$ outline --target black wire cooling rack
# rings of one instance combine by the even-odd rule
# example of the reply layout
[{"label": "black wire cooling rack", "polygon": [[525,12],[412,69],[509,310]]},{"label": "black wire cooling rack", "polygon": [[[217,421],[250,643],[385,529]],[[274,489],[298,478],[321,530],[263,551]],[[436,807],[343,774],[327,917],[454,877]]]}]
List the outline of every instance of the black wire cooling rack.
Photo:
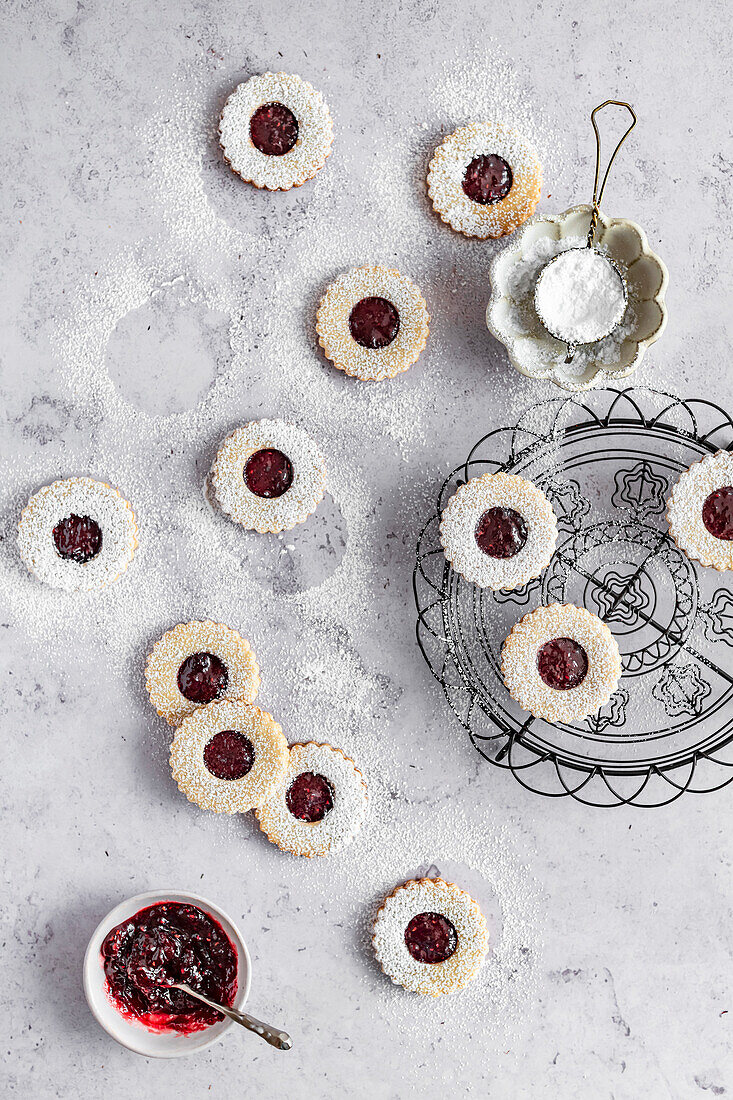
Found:
[{"label": "black wire cooling rack", "polygon": [[[710,401],[680,399],[647,389],[609,389],[571,398],[557,398],[531,408],[516,425],[489,432],[442,484],[435,511],[420,534],[414,576],[418,645],[452,708],[479,752],[492,763],[508,770],[529,790],[556,797],[569,795],[588,805],[662,806],[685,793],[717,790],[733,780],[733,588],[725,575],[692,563],[669,537],[665,515],[668,493],[682,471],[708,453],[733,448],[732,416]],[[623,673],[617,690],[603,710],[580,723],[555,724],[528,715],[509,696],[500,674],[501,644],[516,621],[533,608],[554,601],[585,606],[605,620],[620,645]],[[558,517],[559,538],[553,559],[541,577],[512,592],[492,592],[468,583],[445,562],[438,531],[441,512],[456,488],[471,477],[501,470],[528,477],[546,492]]]}]

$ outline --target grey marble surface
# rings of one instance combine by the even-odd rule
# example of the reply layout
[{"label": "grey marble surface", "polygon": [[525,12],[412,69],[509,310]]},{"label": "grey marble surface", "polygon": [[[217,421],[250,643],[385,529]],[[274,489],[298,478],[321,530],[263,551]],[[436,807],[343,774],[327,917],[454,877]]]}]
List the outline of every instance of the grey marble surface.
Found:
[{"label": "grey marble surface", "polygon": [[[592,165],[588,110],[611,94],[634,101],[641,122],[610,186],[606,212],[640,221],[670,267],[669,327],[642,367],[643,383],[733,406],[730,366],[730,9],[726,2],[509,2],[300,3],[35,1],[3,8],[5,129],[0,151],[4,195],[2,617],[3,1092],[24,1097],[385,1097],[465,1095],[613,1098],[725,1096],[732,1091],[730,790],[689,798],[657,811],[594,811],[566,800],[544,801],[480,760],[462,734],[415,648],[411,579],[415,538],[442,476],[472,440],[551,392],[516,377],[482,323],[492,246],[457,238],[432,216],[421,189],[426,160],[440,133],[499,102],[536,123],[547,166],[541,209],[555,211],[587,198]],[[352,849],[331,861],[299,862],[270,846],[249,820],[223,822],[187,804],[171,782],[166,760],[170,731],[150,713],[141,680],[145,652],[164,628],[193,616],[220,618],[248,633],[264,667],[262,697],[293,739],[333,739],[359,759],[374,789],[371,819]],[[255,959],[251,1011],[289,1027],[297,1044],[286,1056],[233,1032],[199,1057],[148,1063],[117,1046],[95,1023],[83,998],[80,963],[94,925],[119,899],[159,885],[201,891],[238,919]],[[366,931],[376,898],[430,862],[474,890],[487,909],[495,950],[475,993],[430,1006],[391,987],[370,958]],[[140,515],[141,552],[114,594],[68,601],[32,582],[16,561],[13,529],[24,499],[44,482],[78,472],[106,478],[126,491]],[[200,487],[220,437],[242,420],[284,412],[311,427],[328,454],[331,496],[310,524],[281,541],[246,536],[207,511]],[[319,359],[312,327],[313,306],[331,276],[351,263],[382,261],[409,271],[423,289],[434,320],[426,354],[405,378],[366,395]],[[221,102],[240,79],[277,67],[299,73],[322,89],[337,123],[333,157],[317,180],[286,196],[257,193],[232,177],[217,154],[214,129]]]}]

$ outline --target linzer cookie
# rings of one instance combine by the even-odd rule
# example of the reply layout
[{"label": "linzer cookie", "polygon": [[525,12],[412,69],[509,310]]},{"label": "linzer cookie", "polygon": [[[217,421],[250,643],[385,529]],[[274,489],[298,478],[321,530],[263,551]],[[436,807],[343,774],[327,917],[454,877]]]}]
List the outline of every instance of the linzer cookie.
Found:
[{"label": "linzer cookie", "polygon": [[363,266],[343,274],[329,286],[318,307],[316,325],[320,344],[326,356],[339,370],[365,381],[382,381],[406,370],[419,358],[427,340],[429,320],[426,304],[417,286],[409,279],[396,271],[378,266]]},{"label": "linzer cookie", "polygon": [[571,722],[595,713],[605,704],[616,689],[622,671],[618,643],[602,620],[588,610],[568,604],[552,604],[539,608],[523,617],[513,628],[503,645],[501,671],[508,690],[521,707],[539,718],[554,722]]},{"label": "linzer cookie", "polygon": [[231,167],[241,178],[257,187],[272,190],[285,190],[302,185],[322,168],[331,151],[333,140],[333,123],[328,109],[320,93],[308,82],[295,75],[269,72],[251,78],[238,86],[226,101],[219,124],[220,140],[225,158]]},{"label": "linzer cookie", "polygon": [[488,949],[488,933],[485,920],[476,902],[456,885],[437,878],[407,881],[385,899],[376,917],[373,932],[373,946],[382,969],[394,982],[413,992],[435,996],[458,992],[471,982],[483,962]]},{"label": "linzer cookie", "polygon": [[541,573],[549,563],[557,540],[557,523],[553,509],[546,497],[532,482],[518,476],[504,473],[487,473],[462,485],[450,499],[441,516],[440,537],[446,558],[465,579],[480,586],[498,590],[516,589]]},{"label": "linzer cookie", "polygon": [[692,559],[698,560],[701,564],[722,571],[733,569],[733,452],[719,451],[700,460],[683,473],[673,488],[668,504],[667,515],[671,536],[680,548]]},{"label": "linzer cookie", "polygon": [[270,840],[284,850],[303,856],[326,856],[348,845],[360,828],[367,808],[367,788],[362,775],[351,759],[338,749],[329,745],[310,742],[291,746],[287,768],[268,798],[260,804],[256,812],[261,827]]},{"label": "linzer cookie", "polygon": [[138,543],[135,517],[131,506],[116,489],[106,483],[84,477],[57,481],[45,486],[31,497],[20,518],[18,533],[19,554],[27,566],[40,580],[52,586],[70,591],[101,589],[117,580],[133,559]]},{"label": "linzer cookie", "polygon": [[146,686],[152,703],[158,713],[172,726],[176,726],[200,707],[220,699],[232,699],[250,703],[256,697],[260,681],[258,665],[254,653],[246,640],[235,630],[227,626],[206,620],[180,624],[164,634],[155,645],[148,658],[145,672]]},{"label": "linzer cookie", "polygon": [[531,145],[513,129],[494,122],[482,122],[461,127],[445,139],[433,154],[428,171],[428,191],[434,207],[442,220],[467,236],[482,238],[499,238],[513,232],[533,213],[539,201],[542,182],[541,166]]},{"label": "linzer cookie", "polygon": [[170,761],[173,778],[187,798],[202,808],[229,814],[245,812],[257,806],[268,797],[272,789],[281,779],[288,762],[288,747],[281,728],[271,715],[257,707],[239,701],[223,700],[201,709],[184,720],[175,735],[171,746]]},{"label": "linzer cookie", "polygon": [[288,530],[307,519],[316,509],[324,495],[326,473],[324,457],[311,437],[302,429],[280,420],[261,420],[248,423],[237,429],[224,440],[217,453],[210,475],[214,496],[221,509],[242,526],[262,533]]}]

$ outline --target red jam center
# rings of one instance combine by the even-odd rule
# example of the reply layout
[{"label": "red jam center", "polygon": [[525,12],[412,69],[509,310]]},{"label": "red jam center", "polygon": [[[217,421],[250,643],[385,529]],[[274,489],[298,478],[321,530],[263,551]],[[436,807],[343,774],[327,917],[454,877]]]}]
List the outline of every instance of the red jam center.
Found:
[{"label": "red jam center", "polygon": [[287,792],[286,801],[289,810],[292,815],[300,820],[311,823],[322,820],[332,808],[334,794],[332,786],[325,776],[309,772],[303,772],[296,777]]},{"label": "red jam center", "polygon": [[413,917],[406,927],[404,937],[406,946],[411,956],[417,961],[427,963],[440,963],[451,957],[457,948],[458,938],[453,924],[443,915],[433,912],[423,912]]},{"label": "red jam center", "polygon": [[523,517],[512,508],[498,506],[488,509],[481,517],[475,530],[475,539],[480,549],[490,557],[504,559],[512,558],[524,547],[528,536],[527,526]]},{"label": "red jam center", "polygon": [[221,1014],[179,990],[168,988],[172,982],[183,982],[193,989],[226,1006],[233,1004],[237,989],[237,952],[223,928],[215,919],[196,906],[168,901],[145,908],[109,932],[102,945],[101,953],[110,999],[121,1014],[139,1020],[151,1031],[189,1034],[201,1030],[223,1018]]},{"label": "red jam center", "polygon": [[293,467],[289,458],[279,450],[270,448],[254,452],[249,458],[244,468],[244,479],[248,488],[253,494],[262,498],[273,499],[280,497],[290,488],[294,475]]},{"label": "red jam center", "polygon": [[295,145],[298,139],[299,127],[296,117],[289,108],[279,102],[270,102],[257,108],[250,120],[250,136],[253,143],[258,150],[269,156],[281,156],[289,152]]},{"label": "red jam center", "polygon": [[703,523],[710,534],[721,540],[733,540],[733,486],[725,486],[716,490],[708,496],[703,505],[702,512]]},{"label": "red jam center", "polygon": [[505,198],[512,186],[513,176],[510,166],[504,159],[494,154],[477,156],[467,166],[462,183],[463,191],[472,201],[482,205],[492,204]]},{"label": "red jam center", "polygon": [[349,317],[349,325],[352,337],[361,346],[373,350],[385,348],[396,338],[400,327],[400,318],[398,310],[389,300],[376,296],[364,297],[354,305]]},{"label": "red jam center", "polygon": [[539,650],[537,656],[538,671],[543,681],[549,686],[558,690],[567,690],[577,687],[584,679],[588,670],[588,660],[586,652],[577,642],[569,638],[556,638],[545,643]]},{"label": "red jam center", "polygon": [[228,780],[237,780],[248,774],[254,764],[255,752],[252,743],[242,732],[232,730],[218,731],[206,745],[204,751],[204,763],[209,772],[219,779]]},{"label": "red jam center", "polygon": [[197,652],[186,658],[179,668],[177,680],[180,692],[187,700],[199,704],[206,704],[220,697],[226,690],[229,678],[226,666],[220,658],[208,652]]},{"label": "red jam center", "polygon": [[53,528],[53,537],[57,552],[61,558],[81,563],[85,563],[93,559],[99,552],[102,546],[102,532],[97,522],[88,516],[80,516],[73,513],[62,520]]}]

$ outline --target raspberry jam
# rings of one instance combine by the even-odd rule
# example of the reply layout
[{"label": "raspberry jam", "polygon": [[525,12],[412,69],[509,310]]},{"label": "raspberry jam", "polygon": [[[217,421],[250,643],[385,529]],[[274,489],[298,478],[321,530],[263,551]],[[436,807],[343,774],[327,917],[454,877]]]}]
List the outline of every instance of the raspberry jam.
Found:
[{"label": "raspberry jam", "polygon": [[177,679],[179,690],[186,699],[197,704],[205,704],[219,698],[226,690],[229,678],[226,666],[220,658],[208,652],[197,652],[186,658],[179,668]]},{"label": "raspberry jam", "polygon": [[257,107],[250,120],[250,136],[253,143],[260,152],[269,156],[281,156],[289,152],[296,144],[299,132],[299,127],[296,117],[289,108],[279,102],[271,102]]},{"label": "raspberry jam", "polygon": [[321,821],[332,808],[334,794],[332,786],[325,776],[309,772],[305,772],[298,775],[293,781],[286,794],[286,803],[291,814],[298,819],[310,823]]},{"label": "raspberry jam", "polygon": [[349,316],[349,325],[352,337],[360,346],[374,350],[385,348],[396,338],[400,327],[400,318],[398,310],[389,300],[376,296],[370,296],[362,299],[355,304]]},{"label": "raspberry jam", "polygon": [[144,908],[109,932],[102,945],[101,954],[110,1000],[123,1016],[137,1020],[153,1032],[178,1032],[186,1035],[201,1030],[222,1019],[222,1015],[181,991],[169,988],[171,982],[182,982],[228,1008],[233,1004],[237,989],[237,952],[222,926],[212,917],[196,906],[167,901]]},{"label": "raspberry jam", "polygon": [[707,497],[702,508],[702,520],[708,532],[716,538],[729,541],[733,539],[733,486],[725,486],[716,490]]},{"label": "raspberry jam", "polygon": [[467,166],[462,183],[463,192],[473,201],[481,205],[492,204],[505,198],[512,186],[513,176],[509,164],[502,158],[494,154],[477,156]]},{"label": "raspberry jam", "polygon": [[53,529],[53,537],[57,552],[62,559],[74,561],[78,563],[85,563],[93,559],[100,552],[102,545],[102,532],[97,522],[88,516],[80,516],[74,513],[61,520]]},{"label": "raspberry jam", "polygon": [[504,559],[512,558],[524,547],[528,536],[527,526],[521,514],[510,508],[497,506],[489,509],[480,517],[475,533],[475,540],[481,550],[490,557]]},{"label": "raspberry jam", "polygon": [[584,679],[588,670],[588,660],[586,652],[577,642],[569,638],[556,638],[545,643],[539,650],[537,656],[537,667],[542,680],[549,686],[558,690],[567,690],[577,687]]},{"label": "raspberry jam", "polygon": [[250,740],[241,732],[232,730],[218,731],[205,746],[203,756],[205,765],[208,771],[217,778],[225,780],[236,780],[244,777],[252,768],[255,756],[254,748]]},{"label": "raspberry jam", "polygon": [[451,957],[457,948],[458,939],[455,927],[445,916],[434,912],[424,912],[412,917],[405,930],[404,937],[406,946],[411,956],[417,961],[427,963],[440,963]]},{"label": "raspberry jam", "polygon": [[248,459],[244,468],[243,476],[248,489],[256,496],[267,499],[274,499],[283,495],[292,485],[294,474],[292,463],[284,453],[276,449],[270,448],[254,452]]}]

